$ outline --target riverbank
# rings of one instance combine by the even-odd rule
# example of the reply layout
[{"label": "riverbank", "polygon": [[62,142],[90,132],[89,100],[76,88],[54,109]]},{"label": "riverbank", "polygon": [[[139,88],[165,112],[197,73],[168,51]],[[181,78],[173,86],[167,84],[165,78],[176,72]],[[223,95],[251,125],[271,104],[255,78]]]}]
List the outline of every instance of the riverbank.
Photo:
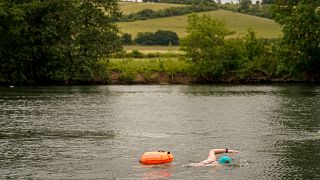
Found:
[{"label": "riverbank", "polygon": [[147,76],[142,73],[138,73],[134,78],[130,79],[125,79],[121,78],[121,73],[119,72],[113,71],[109,80],[107,84],[115,85],[138,84],[157,84],[161,85],[178,84],[207,84],[224,83],[237,84],[260,83],[320,83],[320,76],[316,77],[308,77],[310,78],[300,80],[292,78],[288,76],[284,77],[271,77],[264,75],[261,73],[250,77],[244,78],[239,78],[234,75],[230,74],[222,76],[221,79],[209,82],[203,79],[191,76],[183,73],[171,74],[162,73],[156,72],[157,73],[148,74]]},{"label": "riverbank", "polygon": [[[31,83],[27,85],[50,85],[48,86],[55,85],[175,85],[210,84],[256,84],[285,83],[301,83],[320,84],[320,75],[316,76],[310,76],[303,79],[296,79],[288,76],[278,77],[274,76],[273,78],[262,73],[258,73],[252,76],[244,78],[240,78],[233,74],[226,74],[219,79],[210,82],[200,78],[184,73],[179,72],[179,73],[155,72],[142,73],[142,72],[131,74],[121,72],[117,71],[113,71],[109,73],[109,78],[104,79],[86,80],[71,80],[43,81],[35,83]],[[0,86],[10,86],[13,84],[3,83],[0,82]]]},{"label": "riverbank", "polygon": [[[305,75],[304,78],[297,79],[285,74],[277,75],[278,74],[274,69],[270,71],[269,69],[257,70],[260,68],[256,68],[225,72],[225,70],[220,76],[213,80],[209,81],[203,78],[203,74],[198,74],[195,70],[195,66],[189,61],[187,61],[179,55],[163,54],[143,54],[140,52],[136,54],[143,57],[137,58],[127,57],[106,59],[100,61],[101,72],[103,72],[101,76],[95,76],[95,78],[85,79],[87,78],[73,78],[62,80],[48,80],[44,79],[35,81],[30,80],[23,83],[10,84],[0,80],[0,86],[35,85],[82,85],[129,85],[133,84],[148,85],[159,85],[182,84],[186,85],[191,84],[217,84],[221,83],[230,84],[257,84],[280,83],[320,83],[320,74],[316,75]],[[124,54],[128,56],[133,54]]]}]

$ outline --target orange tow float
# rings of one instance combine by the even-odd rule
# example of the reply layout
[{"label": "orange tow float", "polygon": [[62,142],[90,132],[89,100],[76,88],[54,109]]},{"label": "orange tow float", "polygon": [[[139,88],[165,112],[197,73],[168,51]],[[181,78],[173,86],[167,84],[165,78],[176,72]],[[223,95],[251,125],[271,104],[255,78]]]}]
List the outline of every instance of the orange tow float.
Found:
[{"label": "orange tow float", "polygon": [[172,162],[174,157],[172,153],[164,151],[159,151],[157,152],[145,152],[145,153],[141,155],[140,159],[140,163],[145,164],[157,164],[168,163]]}]

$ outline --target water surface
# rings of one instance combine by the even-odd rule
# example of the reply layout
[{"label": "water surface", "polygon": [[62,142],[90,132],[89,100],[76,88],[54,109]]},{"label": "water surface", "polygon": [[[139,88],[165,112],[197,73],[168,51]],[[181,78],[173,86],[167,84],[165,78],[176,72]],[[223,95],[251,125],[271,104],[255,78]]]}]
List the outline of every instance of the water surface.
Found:
[{"label": "water surface", "polygon": [[[233,86],[225,85],[201,86],[83,86],[0,88],[0,178],[63,179],[221,179],[320,179],[320,151],[320,85],[297,85]],[[233,156],[233,164],[222,168],[206,167],[189,167],[188,164],[206,159],[210,148],[225,148],[240,150],[239,154]],[[147,167],[138,163],[139,157],[145,151],[164,150],[171,151],[175,157],[174,163]]]}]

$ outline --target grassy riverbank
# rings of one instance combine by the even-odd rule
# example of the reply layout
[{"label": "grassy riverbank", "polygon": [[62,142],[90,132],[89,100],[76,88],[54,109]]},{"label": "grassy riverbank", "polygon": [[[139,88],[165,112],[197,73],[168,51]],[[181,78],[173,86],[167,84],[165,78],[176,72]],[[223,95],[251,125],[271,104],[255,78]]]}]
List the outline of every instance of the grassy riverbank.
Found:
[{"label": "grassy riverbank", "polygon": [[[145,57],[141,58],[115,58],[101,61],[101,63],[104,67],[109,76],[108,84],[187,84],[208,83],[197,75],[194,70],[192,63],[178,56],[167,56],[164,54],[158,57],[150,58]],[[224,72],[220,79],[210,83],[270,83],[277,82],[275,83],[300,82],[309,82],[309,80],[300,80],[285,76],[277,76],[270,74],[268,74],[262,71],[253,70],[249,74],[242,71],[234,72]],[[145,56],[149,56],[146,53]]]},{"label": "grassy riverbank", "polygon": [[101,61],[109,75],[110,79],[110,83],[115,84],[178,84],[184,84],[193,82],[192,71],[192,67],[190,63],[177,57],[167,57],[163,57],[149,58],[123,58],[119,59],[115,58],[108,61]]}]

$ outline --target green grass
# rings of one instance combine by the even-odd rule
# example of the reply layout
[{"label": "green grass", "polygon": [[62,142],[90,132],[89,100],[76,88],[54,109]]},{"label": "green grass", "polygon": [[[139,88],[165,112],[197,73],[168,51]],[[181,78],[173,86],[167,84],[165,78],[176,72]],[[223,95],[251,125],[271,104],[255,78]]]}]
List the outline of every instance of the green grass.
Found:
[{"label": "green grass", "polygon": [[107,71],[115,71],[123,73],[128,73],[128,72],[133,75],[135,75],[139,73],[147,73],[160,72],[169,74],[176,73],[188,73],[189,69],[190,69],[190,65],[187,61],[183,60],[178,59],[180,58],[166,57],[163,57],[159,58],[129,58],[113,59],[109,60],[109,63],[103,62],[101,63],[105,65]]},{"label": "green grass", "polygon": [[[237,32],[229,37],[242,37],[246,34],[248,29],[250,28],[254,29],[257,33],[257,37],[268,38],[278,38],[281,34],[281,27],[276,23],[272,20],[244,14],[223,10],[215,10],[217,11],[205,12],[209,15],[225,22],[228,29]],[[138,32],[154,32],[160,29],[173,31],[177,33],[180,38],[186,35],[185,29],[187,25],[187,19],[188,15],[184,15],[182,16],[177,16],[164,18],[160,18],[147,20],[143,20],[131,22],[125,22],[119,23],[119,27],[122,32],[132,34],[134,38]]]},{"label": "green grass", "polygon": [[145,9],[150,9],[156,11],[167,8],[173,7],[177,7],[186,6],[184,5],[175,4],[157,3],[141,3],[123,2],[119,2],[120,9],[122,10],[123,14],[127,14],[134,13],[141,11]]},{"label": "green grass", "polygon": [[172,78],[171,83],[173,83],[173,77],[178,74],[190,75],[191,69],[191,64],[184,60],[180,60],[179,58],[171,57],[162,57],[160,58],[139,58],[141,59],[134,58],[130,58],[112,59],[108,61],[102,59],[101,63],[105,68],[107,72],[111,78],[110,80],[117,79],[118,82],[127,84],[134,83],[134,81],[139,82],[153,82],[159,80],[159,75],[165,75]]}]

